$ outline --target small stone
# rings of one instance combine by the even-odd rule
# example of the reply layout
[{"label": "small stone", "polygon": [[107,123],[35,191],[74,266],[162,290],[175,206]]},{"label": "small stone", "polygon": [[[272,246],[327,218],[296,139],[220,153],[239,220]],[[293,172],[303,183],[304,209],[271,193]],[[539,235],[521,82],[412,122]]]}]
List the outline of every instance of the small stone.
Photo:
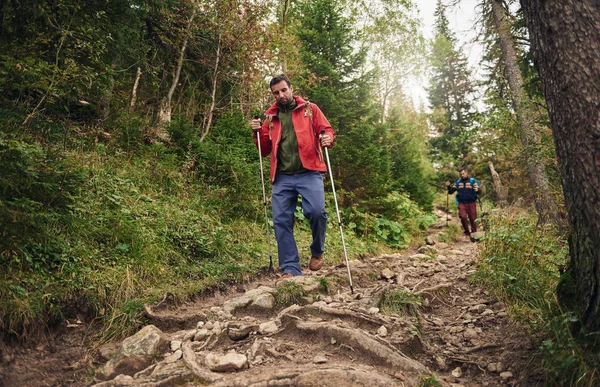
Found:
[{"label": "small stone", "polygon": [[405,375],[399,372],[398,372],[394,374],[394,377],[402,381],[406,381],[406,379]]},{"label": "small stone", "polygon": [[181,348],[182,342],[183,341],[177,340],[173,340],[172,342],[171,340],[170,347],[171,351],[175,352],[176,351]]},{"label": "small stone", "polygon": [[468,308],[468,311],[471,312],[481,313],[482,312],[486,309],[486,305],[484,304],[477,304]]},{"label": "small stone", "polygon": [[262,310],[271,310],[274,308],[275,304],[275,299],[273,295],[269,293],[265,293],[257,297],[251,305],[251,307]]},{"label": "small stone", "polygon": [[251,330],[252,332],[253,326],[251,325],[242,326],[244,325],[236,327],[230,325],[227,329],[227,334],[230,339],[234,341],[238,341],[246,339],[250,334]]},{"label": "small stone", "polygon": [[211,307],[210,310],[211,312],[216,313],[222,310],[221,309],[221,308],[217,306],[213,306],[215,307]]},{"label": "small stone", "polygon": [[494,314],[493,310],[489,309],[485,309],[481,314],[481,316],[491,315]]},{"label": "small stone", "polygon": [[318,364],[323,364],[328,362],[328,359],[323,355],[316,355],[313,359],[313,363]]},{"label": "small stone", "polygon": [[199,329],[194,336],[193,341],[200,341],[206,338],[210,333],[207,329],[203,328],[204,329]]},{"label": "small stone", "polygon": [[428,235],[426,239],[426,244],[431,246],[435,245],[438,241],[439,240],[437,235]]},{"label": "small stone", "polygon": [[413,254],[415,255],[410,256],[410,258],[415,260],[424,259],[428,259],[431,258],[427,255],[425,254]]},{"label": "small stone", "polygon": [[490,372],[497,372],[497,363],[489,363],[487,366],[487,370]]},{"label": "small stone", "polygon": [[233,353],[228,353],[224,355],[218,355],[213,353],[209,353],[205,359],[205,363],[210,370],[216,372],[232,372],[243,369],[248,368],[248,361],[246,356],[241,354]]},{"label": "small stone", "polygon": [[205,324],[205,322],[203,321],[199,321],[196,326],[196,329],[198,329],[202,328]]},{"label": "small stone", "polygon": [[444,359],[438,356],[435,356],[434,358],[439,369],[443,371],[447,369],[447,364]]},{"label": "small stone", "polygon": [[473,339],[478,337],[478,333],[473,329],[471,328],[467,328],[463,333],[463,337],[467,340]]},{"label": "small stone", "polygon": [[195,336],[197,332],[197,330],[195,329],[191,329],[193,330],[189,330],[184,333],[182,341],[192,341]]},{"label": "small stone", "polygon": [[258,329],[258,333],[262,335],[266,335],[277,332],[278,328],[279,329],[275,321],[271,320],[260,324]]},{"label": "small stone", "polygon": [[211,330],[212,330],[213,326],[213,322],[209,321],[204,325],[204,329]]},{"label": "small stone", "polygon": [[371,307],[368,311],[368,313],[374,315],[372,314],[376,314],[379,313],[380,309],[376,307]]},{"label": "small stone", "polygon": [[497,364],[496,362],[496,368],[498,373],[500,373],[504,371],[505,371],[505,367],[503,363],[502,362],[498,362]]},{"label": "small stone", "polygon": [[500,377],[505,380],[507,380],[513,377],[513,374],[511,372],[507,371],[500,373]]},{"label": "small stone", "polygon": [[451,374],[456,378],[460,378],[462,375],[462,369],[459,367],[458,367],[454,369]]},{"label": "small stone", "polygon": [[387,328],[384,326],[382,326],[378,329],[377,334],[382,337],[383,337],[387,336],[388,332]]},{"label": "small stone", "polygon": [[167,364],[173,363],[180,359],[182,357],[183,353],[181,349],[178,349],[172,354],[166,357],[165,357],[163,361]]},{"label": "small stone", "polygon": [[381,273],[381,277],[384,279],[392,279],[395,275],[395,273],[391,270],[389,268],[385,268]]}]

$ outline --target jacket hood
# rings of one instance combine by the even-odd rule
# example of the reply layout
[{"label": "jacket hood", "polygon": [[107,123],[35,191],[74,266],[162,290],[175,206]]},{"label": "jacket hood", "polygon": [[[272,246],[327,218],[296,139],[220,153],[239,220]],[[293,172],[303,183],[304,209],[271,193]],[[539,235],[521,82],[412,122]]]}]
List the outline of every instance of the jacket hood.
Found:
[{"label": "jacket hood", "polygon": [[[265,115],[270,116],[276,115],[278,113],[279,109],[279,108],[276,101],[274,104],[265,111]],[[293,98],[295,99],[297,105],[295,109],[293,110],[300,108],[306,104],[306,101],[302,98],[298,96],[294,96]]]}]

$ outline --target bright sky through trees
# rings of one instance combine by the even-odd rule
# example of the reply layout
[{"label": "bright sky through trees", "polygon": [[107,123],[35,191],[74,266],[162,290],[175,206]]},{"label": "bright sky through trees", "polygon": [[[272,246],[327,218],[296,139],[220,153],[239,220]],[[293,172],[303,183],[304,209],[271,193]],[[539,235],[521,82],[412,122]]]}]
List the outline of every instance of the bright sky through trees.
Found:
[{"label": "bright sky through trees", "polygon": [[[455,6],[449,6],[450,0],[443,1],[447,6],[447,17],[450,23],[450,27],[455,33],[460,42],[464,54],[469,60],[469,65],[474,75],[478,78],[480,77],[479,64],[482,54],[482,46],[474,41],[477,34],[475,23],[478,16],[478,11],[476,8],[480,0],[460,0],[459,4]],[[437,0],[418,0],[417,3],[423,23],[423,33],[426,39],[433,39],[434,10],[435,11]],[[420,81],[411,82],[408,86],[408,94],[414,99],[416,107],[422,103],[428,105],[426,94],[424,87],[427,83],[427,79],[425,78]]]}]

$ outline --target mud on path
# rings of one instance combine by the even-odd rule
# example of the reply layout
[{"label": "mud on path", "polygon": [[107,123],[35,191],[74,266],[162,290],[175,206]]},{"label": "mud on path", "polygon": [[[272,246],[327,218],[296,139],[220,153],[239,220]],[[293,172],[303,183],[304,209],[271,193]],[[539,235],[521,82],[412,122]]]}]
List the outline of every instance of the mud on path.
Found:
[{"label": "mud on path", "polygon": [[[75,386],[79,385],[112,386],[353,386],[528,386],[543,385],[528,362],[534,346],[524,330],[507,317],[505,306],[468,280],[477,259],[477,244],[464,240],[450,245],[439,242],[439,234],[444,232],[445,214],[440,212],[441,224],[431,230],[427,245],[399,254],[364,257],[350,262],[355,294],[351,294],[345,265],[324,267],[317,273],[305,271],[304,276],[280,281],[270,277],[239,285],[226,294],[218,294],[177,308],[169,307],[168,299],[158,305],[146,306],[146,314],[153,323],[126,340],[89,351],[84,328],[73,325],[43,348],[26,349],[0,348],[0,386]],[[95,377],[91,379],[91,367],[95,367]]]}]

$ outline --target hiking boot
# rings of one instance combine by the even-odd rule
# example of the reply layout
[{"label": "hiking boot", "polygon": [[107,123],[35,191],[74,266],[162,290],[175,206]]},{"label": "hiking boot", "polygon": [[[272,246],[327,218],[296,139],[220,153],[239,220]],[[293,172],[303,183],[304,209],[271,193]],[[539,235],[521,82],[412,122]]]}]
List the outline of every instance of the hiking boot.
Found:
[{"label": "hiking boot", "polygon": [[316,271],[320,270],[323,264],[323,255],[316,257],[311,257],[309,264],[309,269],[312,271]]},{"label": "hiking boot", "polygon": [[292,278],[295,276],[291,273],[284,273],[280,275],[279,280],[283,280],[285,279]]}]

